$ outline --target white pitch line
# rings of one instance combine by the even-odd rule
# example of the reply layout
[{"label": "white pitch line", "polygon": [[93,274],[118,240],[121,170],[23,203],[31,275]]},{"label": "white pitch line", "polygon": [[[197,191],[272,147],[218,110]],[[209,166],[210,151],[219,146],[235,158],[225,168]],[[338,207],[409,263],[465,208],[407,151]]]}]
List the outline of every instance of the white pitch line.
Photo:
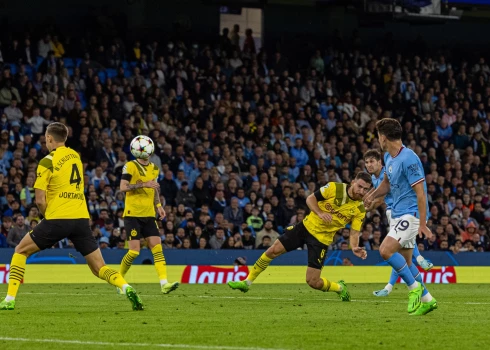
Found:
[{"label": "white pitch line", "polygon": [[110,346],[117,347],[121,346],[140,347],[154,347],[169,348],[192,349],[219,350],[283,350],[285,349],[271,348],[249,347],[222,346],[218,345],[216,346],[181,344],[168,344],[162,343],[158,344],[144,343],[120,343],[108,342],[88,341],[74,340],[52,339],[36,339],[24,338],[4,337],[0,337],[0,340],[11,341],[35,343],[48,343],[65,344],[103,346]]},{"label": "white pitch line", "polygon": [[292,301],[297,300],[299,299],[289,298],[284,298],[272,297],[270,298],[245,296],[245,297],[224,296],[217,296],[217,297],[205,295],[199,295],[195,297],[202,298],[211,298],[230,299],[240,299],[259,300],[279,300]]},{"label": "white pitch line", "polygon": [[[218,299],[225,299],[248,300],[267,300],[290,301],[305,301],[298,298],[264,297],[242,296],[226,296],[196,295],[194,296],[185,296],[190,299],[194,298]],[[49,293],[39,292],[26,292],[20,294],[33,295],[52,295],[75,296],[107,296],[113,294],[105,293],[57,293],[53,292]],[[377,299],[352,299],[351,302],[372,303],[406,303],[406,301],[400,300],[389,300],[379,298]],[[474,305],[490,305],[490,302],[464,302],[460,303],[458,302],[444,301],[440,304],[451,304]],[[307,301],[339,301],[335,298],[316,298],[314,299],[310,299]],[[162,297],[162,294],[140,294],[143,298],[150,297]],[[164,297],[168,299],[168,296]]]}]

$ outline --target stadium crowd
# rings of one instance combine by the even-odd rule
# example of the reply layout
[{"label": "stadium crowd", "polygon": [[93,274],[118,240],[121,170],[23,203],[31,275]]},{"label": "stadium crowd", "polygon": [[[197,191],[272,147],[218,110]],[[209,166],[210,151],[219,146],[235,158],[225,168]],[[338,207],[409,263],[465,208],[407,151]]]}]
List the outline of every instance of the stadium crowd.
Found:
[{"label": "stadium crowd", "polygon": [[[46,35],[37,40],[33,37],[19,37],[1,46],[0,59],[3,63],[0,81],[0,216],[1,224],[0,247],[15,247],[23,236],[41,220],[34,202],[34,185],[38,161],[48,154],[43,133],[47,124],[57,120],[69,126],[68,146],[80,152],[84,166],[85,193],[95,235],[103,249],[125,249],[127,233],[123,224],[124,193],[118,190],[122,167],[130,159],[129,142],[138,134],[148,135],[155,141],[156,151],[151,160],[161,169],[159,183],[167,217],[159,226],[164,249],[265,249],[277,239],[286,227],[302,220],[308,212],[306,197],[330,181],[350,182],[356,172],[364,170],[363,155],[366,150],[379,147],[374,124],[381,118],[397,118],[402,123],[404,144],[418,154],[424,166],[429,197],[431,217],[428,224],[435,234],[432,239],[418,238],[419,249],[459,252],[489,250],[488,231],[490,224],[490,68],[483,56],[477,60],[453,60],[447,55],[380,55],[358,50],[343,50],[334,46],[313,52],[308,67],[295,67],[281,51],[267,53],[256,49],[251,30],[246,31],[244,43],[240,48],[240,27],[225,30],[215,43],[138,41],[126,46],[121,40],[89,43],[85,41],[76,49],[84,54],[77,58],[57,35]],[[370,250],[377,250],[387,231],[383,208],[368,213],[360,244]],[[343,229],[330,249],[349,250],[349,229]],[[53,248],[71,247],[71,242],[65,240]]]}]

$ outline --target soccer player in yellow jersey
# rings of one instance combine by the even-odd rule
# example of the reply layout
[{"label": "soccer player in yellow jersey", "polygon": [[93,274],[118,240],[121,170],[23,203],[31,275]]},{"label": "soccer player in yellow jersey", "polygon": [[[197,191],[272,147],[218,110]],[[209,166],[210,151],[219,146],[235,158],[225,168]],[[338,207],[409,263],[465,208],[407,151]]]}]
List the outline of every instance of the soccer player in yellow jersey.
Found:
[{"label": "soccer player in yellow jersey", "polygon": [[157,223],[155,219],[156,214],[155,207],[157,208],[159,219],[162,220],[166,214],[160,202],[159,189],[159,185],[156,181],[159,174],[159,170],[157,166],[150,162],[148,158],[139,158],[135,160],[127,162],[123,169],[120,185],[120,190],[126,192],[124,216],[124,223],[127,234],[129,250],[123,258],[120,267],[120,273],[123,277],[127,273],[133,262],[139,256],[140,248],[140,239],[144,238],[154,257],[154,265],[160,280],[161,289],[162,293],[167,294],[178,288],[179,282],[168,283],[166,263],[163,253],[160,236]]},{"label": "soccer player in yellow jersey", "polygon": [[342,301],[350,301],[350,295],[344,281],[332,282],[321,276],[321,271],[324,264],[328,247],[332,242],[336,233],[347,225],[351,224],[350,245],[354,254],[364,260],[367,254],[364,248],[359,247],[359,236],[365,216],[365,210],[362,200],[372,186],[371,176],[365,172],[359,172],[351,184],[330,182],[308,197],[306,202],[310,210],[308,216],[301,222],[287,228],[284,234],[276,240],[272,246],[257,260],[245,281],[227,283],[231,288],[246,292],[261,272],[265,270],[273,259],[285,253],[307,245],[308,253],[308,266],[306,276],[306,281],[310,287],[326,292],[336,292]]},{"label": "soccer player in yellow jersey", "polygon": [[37,252],[51,247],[57,242],[68,237],[73,243],[75,247],[85,258],[93,274],[109,283],[122,289],[132,304],[133,310],[143,310],[142,301],[133,289],[118,272],[107,267],[89,225],[89,215],[84,194],[83,166],[78,153],[72,149],[65,146],[68,133],[67,127],[61,123],[53,123],[48,126],[45,134],[47,147],[50,153],[40,161],[37,170],[37,179],[34,186],[35,190],[36,203],[44,218],[36,227],[25,236],[16,248],[10,266],[10,275],[7,296],[0,304],[0,310],[13,310],[15,306],[15,299],[26,268],[26,261],[29,256]]}]

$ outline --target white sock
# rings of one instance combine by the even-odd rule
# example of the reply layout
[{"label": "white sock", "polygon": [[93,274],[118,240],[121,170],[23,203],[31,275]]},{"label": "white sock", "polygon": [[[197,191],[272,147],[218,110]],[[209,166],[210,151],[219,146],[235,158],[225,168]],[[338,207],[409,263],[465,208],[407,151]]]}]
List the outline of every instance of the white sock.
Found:
[{"label": "white sock", "polygon": [[247,278],[245,281],[249,287],[252,283],[252,281],[249,281]]},{"label": "white sock", "polygon": [[5,301],[9,302],[15,300],[15,297],[8,295],[7,295],[5,299]]},{"label": "white sock", "polygon": [[416,280],[412,285],[408,286],[408,289],[411,290],[412,290],[418,287],[419,284]]},{"label": "white sock", "polygon": [[386,290],[391,293],[393,288],[393,284],[392,286],[389,282],[384,288]]},{"label": "white sock", "polygon": [[424,302],[430,302],[433,298],[429,292],[427,294],[421,297],[421,301]]},{"label": "white sock", "polygon": [[127,287],[131,287],[130,286],[129,284],[124,284],[122,287],[122,288],[123,293],[127,293],[126,292]]},{"label": "white sock", "polygon": [[160,280],[161,287],[162,286],[163,286],[168,283],[167,279],[162,279],[164,280]]},{"label": "white sock", "polygon": [[419,265],[423,263],[424,260],[425,262],[425,258],[424,258],[420,255],[418,256],[417,256],[416,260]]}]

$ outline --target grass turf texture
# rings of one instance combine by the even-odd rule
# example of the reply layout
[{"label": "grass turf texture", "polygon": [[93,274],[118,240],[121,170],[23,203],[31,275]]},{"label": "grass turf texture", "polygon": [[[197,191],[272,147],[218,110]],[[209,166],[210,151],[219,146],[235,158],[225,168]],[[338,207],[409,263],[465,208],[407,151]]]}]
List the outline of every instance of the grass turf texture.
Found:
[{"label": "grass turf texture", "polygon": [[[161,295],[158,284],[145,284],[135,285],[145,304],[146,311],[132,311],[130,304],[124,296],[118,296],[114,288],[99,284],[84,285],[65,284],[59,285],[28,284],[21,286],[15,311],[0,311],[0,349],[86,349],[90,350],[113,348],[125,348],[148,349],[164,348],[175,349],[218,349],[235,350],[268,349],[381,349],[465,349],[486,348],[490,339],[488,328],[490,321],[489,305],[490,285],[430,285],[430,291],[438,299],[439,309],[420,318],[407,315],[407,291],[404,285],[397,286],[388,298],[376,298],[370,293],[383,286],[363,284],[348,285],[353,301],[349,303],[340,301],[335,294],[315,291],[304,285],[286,285],[256,284],[245,294],[231,290],[225,285],[183,285],[170,295]],[[6,293],[6,285],[1,285],[0,292],[2,296]],[[5,340],[5,338],[24,338],[24,340]],[[48,344],[40,339],[51,339]]]}]

